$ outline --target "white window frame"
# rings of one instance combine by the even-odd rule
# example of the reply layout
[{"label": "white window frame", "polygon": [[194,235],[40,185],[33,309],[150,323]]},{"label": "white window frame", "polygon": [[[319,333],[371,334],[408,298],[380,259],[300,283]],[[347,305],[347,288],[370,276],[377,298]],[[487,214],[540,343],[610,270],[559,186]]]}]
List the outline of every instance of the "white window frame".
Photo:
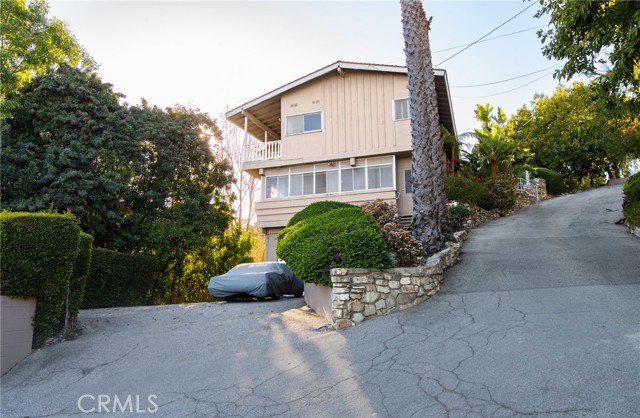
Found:
[{"label": "white window frame", "polygon": [[[284,126],[284,130],[287,136],[303,135],[304,134],[324,131],[324,110],[319,110],[321,111],[317,111],[295,114],[285,116]],[[314,130],[304,131],[304,116],[307,115],[315,114],[320,113],[321,120],[320,129]],[[289,133],[287,129],[288,125],[288,118],[292,117],[296,117],[301,115],[303,118],[303,131],[295,133]]]},{"label": "white window frame", "polygon": [[[393,120],[396,121],[407,120],[411,119],[411,114],[410,101],[409,97],[404,98],[392,99],[392,110]],[[408,117],[397,118],[399,117],[396,113],[396,102],[400,101],[402,100],[406,100],[407,102]]]}]

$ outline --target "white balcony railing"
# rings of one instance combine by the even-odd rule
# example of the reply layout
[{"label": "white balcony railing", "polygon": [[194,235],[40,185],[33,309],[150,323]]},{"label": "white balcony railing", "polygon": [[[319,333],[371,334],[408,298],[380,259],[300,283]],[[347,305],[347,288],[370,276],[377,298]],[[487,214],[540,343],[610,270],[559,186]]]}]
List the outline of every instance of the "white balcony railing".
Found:
[{"label": "white balcony railing", "polygon": [[245,162],[254,161],[260,161],[278,159],[282,157],[282,140],[275,140],[277,141],[259,142],[255,142],[245,145]]}]

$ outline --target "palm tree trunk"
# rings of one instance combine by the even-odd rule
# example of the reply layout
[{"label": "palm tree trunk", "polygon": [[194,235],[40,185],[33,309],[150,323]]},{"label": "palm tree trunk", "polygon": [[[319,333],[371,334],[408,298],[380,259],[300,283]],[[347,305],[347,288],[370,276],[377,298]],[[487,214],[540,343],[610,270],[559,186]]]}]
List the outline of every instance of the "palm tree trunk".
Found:
[{"label": "palm tree trunk", "polygon": [[442,153],[443,146],[441,136],[434,75],[428,36],[429,22],[426,18],[421,2],[416,0],[400,0],[407,65],[411,115],[412,146],[413,198],[413,219],[411,227],[412,235],[422,242],[425,255],[429,256],[443,249],[447,239],[451,234],[448,219],[447,199],[444,190],[444,165]]}]

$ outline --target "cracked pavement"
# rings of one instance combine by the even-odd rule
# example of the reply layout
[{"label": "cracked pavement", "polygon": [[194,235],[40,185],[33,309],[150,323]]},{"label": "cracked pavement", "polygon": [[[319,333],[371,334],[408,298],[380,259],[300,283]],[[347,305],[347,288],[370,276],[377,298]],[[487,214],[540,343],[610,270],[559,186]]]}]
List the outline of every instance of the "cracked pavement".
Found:
[{"label": "cracked pavement", "polygon": [[[368,321],[340,332],[325,329],[326,322],[308,311],[300,298],[260,303],[204,304],[81,311],[80,322],[86,330],[76,339],[38,350],[2,377],[1,416],[84,416],[77,403],[83,394],[124,398],[139,395],[141,411],[149,407],[148,395],[156,395],[157,416],[175,417],[339,417],[636,417],[640,408],[640,241],[613,223],[622,216],[620,185],[548,200],[477,228],[463,247],[461,263],[446,272],[442,292],[416,308]],[[83,409],[98,408],[98,402],[85,397]],[[103,410],[98,416],[114,415]],[[106,407],[113,413],[113,401]]]}]

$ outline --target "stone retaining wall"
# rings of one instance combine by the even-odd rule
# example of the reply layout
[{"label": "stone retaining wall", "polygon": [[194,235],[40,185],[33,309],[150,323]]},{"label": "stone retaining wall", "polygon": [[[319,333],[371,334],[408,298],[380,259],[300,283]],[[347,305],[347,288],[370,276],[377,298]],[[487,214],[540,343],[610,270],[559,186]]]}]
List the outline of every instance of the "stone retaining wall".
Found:
[{"label": "stone retaining wall", "polygon": [[359,268],[336,268],[331,270],[332,290],[332,309],[334,327],[338,329],[347,327],[375,316],[384,315],[411,307],[421,303],[439,291],[443,276],[443,271],[457,262],[460,254],[461,243],[467,236],[467,231],[461,231],[455,234],[456,242],[451,243],[442,251],[430,257],[425,266],[406,268],[394,268],[384,271],[378,271]]}]

